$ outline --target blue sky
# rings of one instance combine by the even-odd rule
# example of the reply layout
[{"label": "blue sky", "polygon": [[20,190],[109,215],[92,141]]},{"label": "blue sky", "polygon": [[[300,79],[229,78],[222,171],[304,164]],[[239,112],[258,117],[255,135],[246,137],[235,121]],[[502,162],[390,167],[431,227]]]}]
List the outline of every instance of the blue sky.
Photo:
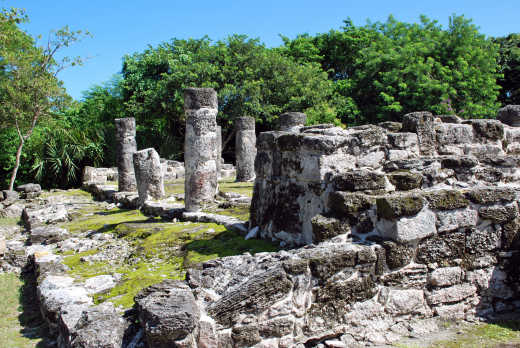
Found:
[{"label": "blue sky", "polygon": [[351,17],[356,25],[365,24],[366,20],[383,21],[392,13],[400,21],[415,22],[422,13],[446,26],[450,14],[464,15],[480,27],[482,33],[492,36],[500,36],[519,31],[520,0],[471,1],[443,0],[432,1],[410,0],[363,1],[335,0],[318,1],[302,0],[221,1],[199,0],[183,1],[171,0],[127,1],[113,0],[66,1],[60,0],[45,1],[39,0],[22,1],[14,0],[0,0],[1,7],[16,7],[26,9],[31,22],[24,27],[31,34],[44,36],[51,30],[68,25],[73,29],[89,30],[94,36],[68,49],[66,55],[89,57],[85,65],[63,71],[59,76],[63,80],[68,91],[74,98],[81,99],[82,92],[97,84],[101,84],[110,79],[112,75],[120,71],[123,55],[145,50],[148,45],[154,45],[172,38],[198,38],[207,35],[216,41],[234,33],[243,34],[260,38],[268,47],[282,44],[278,34],[293,37],[300,33],[314,34],[340,28],[347,17]]}]

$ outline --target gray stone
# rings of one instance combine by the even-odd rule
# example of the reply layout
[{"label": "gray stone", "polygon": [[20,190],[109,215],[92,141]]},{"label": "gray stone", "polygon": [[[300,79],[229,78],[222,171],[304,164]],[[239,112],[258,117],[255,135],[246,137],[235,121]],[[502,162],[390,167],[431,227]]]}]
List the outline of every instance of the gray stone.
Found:
[{"label": "gray stone", "polygon": [[459,267],[447,267],[443,268],[438,268],[432,271],[428,278],[428,283],[433,286],[441,287],[454,285],[462,282],[464,275],[463,270]]},{"label": "gray stone", "polygon": [[136,184],[133,161],[133,153],[137,151],[137,147],[135,138],[136,134],[136,124],[134,118],[122,118],[120,119],[115,119],[116,135],[116,152],[117,158],[116,158],[118,170],[118,191],[123,192],[136,191]]},{"label": "gray stone", "polygon": [[443,123],[447,123],[458,124],[462,122],[462,119],[459,117],[455,115],[436,115],[435,117],[440,119],[442,122]]},{"label": "gray stone", "polygon": [[104,170],[108,168],[98,168],[87,166],[86,165],[83,169],[82,180],[83,183],[95,183],[104,184],[107,182],[108,178],[107,171]]},{"label": "gray stone", "polygon": [[235,120],[236,134],[235,150],[236,152],[236,179],[238,182],[242,182],[254,180],[255,176],[254,165],[255,164],[256,150],[255,119],[252,117],[240,117]]},{"label": "gray stone", "polygon": [[422,194],[427,200],[429,205],[432,209],[443,210],[451,210],[455,209],[464,208],[469,205],[469,201],[460,190],[445,190],[441,190],[429,191]]},{"label": "gray stone", "polygon": [[420,153],[425,156],[430,156],[434,155],[435,151],[435,139],[434,120],[434,116],[429,112],[413,112],[403,116],[403,131],[408,132],[417,133],[419,145]]},{"label": "gray stone", "polygon": [[386,129],[392,132],[400,132],[402,128],[402,123],[398,122],[384,121],[386,122],[382,122],[378,123],[378,126]]},{"label": "gray stone", "polygon": [[213,89],[206,89],[189,88],[184,91],[185,101],[186,124],[185,147],[185,205],[187,211],[197,211],[201,209],[208,203],[213,201],[218,191],[217,176],[217,163],[218,157],[217,132],[216,116],[218,112],[216,103],[217,95]]},{"label": "gray stone", "polygon": [[62,205],[51,205],[39,209],[35,209],[25,208],[22,213],[22,220],[26,228],[29,230],[33,229],[33,228],[47,224],[51,224],[59,222],[63,222],[68,220],[68,214],[66,208]]},{"label": "gray stone", "polygon": [[437,217],[437,229],[439,233],[447,231],[450,231],[466,227],[472,227],[476,226],[478,219],[478,213],[475,209],[468,208],[464,209],[460,209],[452,210],[440,211],[436,213]]},{"label": "gray stone", "polygon": [[478,119],[474,120],[465,121],[472,125],[476,136],[483,140],[501,140],[504,136],[504,127],[502,123],[496,120],[486,119]]},{"label": "gray stone", "polygon": [[401,190],[403,191],[416,189],[422,187],[423,181],[423,177],[420,173],[404,172],[396,172],[388,174],[388,178],[392,184],[396,187],[397,190]]},{"label": "gray stone", "polygon": [[41,187],[39,184],[29,183],[27,184],[21,185],[16,188],[16,191],[26,193],[39,192],[41,191]]},{"label": "gray stone", "polygon": [[217,157],[216,162],[217,174],[218,178],[222,178],[222,166],[223,162],[222,153],[222,127],[218,125],[217,125],[216,129],[217,141]]},{"label": "gray stone", "polygon": [[382,219],[377,222],[376,227],[379,236],[390,239],[394,241],[404,243],[416,241],[436,234],[436,228],[435,223],[436,219],[434,213],[428,210],[423,210],[416,215],[409,217],[404,217],[394,220],[390,220]]},{"label": "gray stone", "polygon": [[41,226],[39,227],[35,227],[30,230],[30,235],[29,239],[32,244],[38,244],[36,243],[46,244],[50,244],[59,242],[69,238],[69,234],[65,229],[53,226]]},{"label": "gray stone", "polygon": [[502,223],[509,222],[515,219],[518,215],[518,208],[517,204],[513,202],[509,204],[503,205],[483,206],[479,208],[478,213],[482,219],[488,219],[496,223]]},{"label": "gray stone", "polygon": [[368,170],[364,169],[355,170],[341,173],[338,175],[334,176],[332,180],[336,190],[341,191],[350,191],[381,190],[385,188],[386,184],[384,175]]},{"label": "gray stone", "polygon": [[14,202],[14,201],[19,199],[19,194],[17,191],[11,190],[3,190],[2,193],[2,195],[4,203],[7,202]]},{"label": "gray stone", "polygon": [[313,234],[313,240],[316,244],[332,238],[338,235],[348,233],[350,232],[350,228],[348,224],[337,219],[320,215],[318,215],[311,219]]},{"label": "gray stone", "polygon": [[379,297],[379,302],[385,306],[385,311],[392,315],[421,314],[426,314],[429,310],[425,302],[424,294],[422,290],[412,289],[406,289],[402,290],[396,289],[383,288]]},{"label": "gray stone", "polygon": [[398,194],[383,196],[376,200],[378,218],[383,218],[389,220],[394,220],[404,216],[411,216],[415,215],[421,211],[425,204],[425,200],[418,194],[413,193],[411,194]]},{"label": "gray stone", "polygon": [[498,110],[497,119],[503,123],[513,127],[520,127],[520,105],[506,105],[506,106]]},{"label": "gray stone", "polygon": [[437,289],[427,293],[426,296],[427,300],[430,305],[445,303],[449,303],[458,302],[464,300],[464,299],[474,295],[477,291],[477,288],[473,285],[465,283],[466,284],[458,284],[447,288]]},{"label": "gray stone", "polygon": [[138,313],[139,321],[145,332],[146,343],[151,347],[164,348],[176,346],[176,342],[184,339],[194,331],[200,318],[199,308],[189,287],[183,282],[171,280],[166,280],[162,282],[144,289],[135,297],[136,307]]},{"label": "gray stone", "polygon": [[278,126],[280,131],[294,131],[305,125],[307,116],[303,113],[299,112],[287,112],[280,115],[278,119]]},{"label": "gray stone", "polygon": [[165,193],[163,175],[160,162],[160,158],[157,152],[152,148],[136,151],[133,155],[133,161],[136,180],[139,197],[138,204],[140,207],[147,199],[159,199],[164,197]]}]

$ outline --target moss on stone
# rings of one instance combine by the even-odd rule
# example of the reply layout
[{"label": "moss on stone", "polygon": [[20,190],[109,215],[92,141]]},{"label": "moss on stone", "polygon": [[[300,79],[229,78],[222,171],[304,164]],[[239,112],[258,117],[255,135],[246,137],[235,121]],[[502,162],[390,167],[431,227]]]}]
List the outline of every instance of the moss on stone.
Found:
[{"label": "moss on stone", "polygon": [[219,190],[223,192],[233,192],[238,193],[245,196],[252,197],[253,191],[254,182],[236,182],[234,178],[230,178],[219,181]]},{"label": "moss on stone", "polygon": [[424,206],[424,202],[423,198],[418,195],[412,194],[406,195],[400,195],[381,197],[376,200],[377,210],[378,217],[390,220],[396,219],[403,216],[412,216],[416,214],[421,211]]},{"label": "moss on stone", "polygon": [[21,221],[19,217],[3,217],[5,218],[0,218],[0,226],[15,226],[21,223]]},{"label": "moss on stone", "polygon": [[455,209],[464,208],[469,205],[469,201],[465,197],[462,191],[456,190],[438,190],[440,191],[435,191],[424,193],[424,196],[428,201],[431,208],[441,210],[451,210]]},{"label": "moss on stone", "polygon": [[90,193],[80,189],[71,189],[67,190],[63,190],[50,192],[51,191],[45,191],[41,193],[40,198],[45,199],[52,197],[62,196],[65,197],[73,197],[90,198],[91,194]]},{"label": "moss on stone", "polygon": [[104,232],[108,232],[113,231],[116,226],[124,222],[141,221],[146,221],[149,219],[137,210],[130,210],[117,208],[106,211],[100,211],[98,210],[93,213],[90,211],[81,211],[76,214],[79,217],[72,221],[60,224],[60,227],[67,229],[71,234],[89,231]]}]

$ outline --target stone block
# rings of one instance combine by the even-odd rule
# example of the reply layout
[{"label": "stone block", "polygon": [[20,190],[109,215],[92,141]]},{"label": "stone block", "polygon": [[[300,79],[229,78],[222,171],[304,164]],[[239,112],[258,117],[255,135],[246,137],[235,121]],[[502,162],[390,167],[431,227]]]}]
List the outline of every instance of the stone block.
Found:
[{"label": "stone block", "polygon": [[474,142],[473,133],[473,128],[471,125],[463,124],[445,123],[435,124],[436,140],[439,145],[468,144]]},{"label": "stone block", "polygon": [[483,206],[479,208],[478,212],[481,218],[490,220],[496,223],[504,223],[512,221],[519,215],[517,203],[513,201],[513,203],[503,205]]},{"label": "stone block", "polygon": [[433,286],[442,287],[449,286],[461,283],[463,279],[464,275],[463,270],[459,267],[446,267],[442,268],[438,268],[434,270],[430,274],[428,278],[428,283]]},{"label": "stone block", "polygon": [[430,208],[438,210],[451,210],[455,209],[464,208],[469,205],[469,200],[466,198],[461,190],[453,190],[441,189],[443,190],[428,191],[421,194],[427,199]]},{"label": "stone block", "polygon": [[347,222],[341,221],[335,218],[322,216],[323,215],[317,215],[311,219],[312,228],[313,236],[313,242],[318,243],[325,241],[334,237],[341,234],[345,234],[350,232],[350,227]]},{"label": "stone block", "polygon": [[360,169],[341,173],[333,177],[332,181],[337,191],[359,191],[376,190],[380,190],[384,189],[386,185],[385,176],[382,174],[378,173],[368,170]]},{"label": "stone block", "polygon": [[159,154],[152,148],[141,150],[133,153],[133,158],[134,170],[136,179],[137,189],[139,196],[138,205],[141,206],[147,199],[159,199],[165,197],[164,181]]},{"label": "stone block", "polygon": [[376,199],[377,213],[378,217],[389,220],[394,220],[404,216],[411,216],[415,215],[421,211],[425,205],[425,201],[419,194],[395,194],[381,197]]},{"label": "stone block", "polygon": [[476,226],[478,219],[478,213],[475,209],[467,208],[466,209],[446,210],[437,212],[437,229],[439,233],[459,229],[459,228],[472,227]]},{"label": "stone block", "polygon": [[430,156],[434,155],[435,151],[435,140],[434,119],[433,115],[429,112],[413,112],[403,116],[403,132],[409,132],[416,133],[418,137],[419,147],[421,155]]},{"label": "stone block", "polygon": [[504,136],[504,128],[503,124],[499,121],[490,119],[476,119],[470,120],[465,122],[472,124],[473,128],[475,134],[478,138],[488,140],[501,140]]},{"label": "stone block", "polygon": [[506,105],[506,106],[500,109],[499,110],[497,116],[497,120],[512,127],[520,127],[520,105]]},{"label": "stone block", "polygon": [[445,303],[449,303],[458,302],[476,294],[477,289],[474,285],[465,283],[463,284],[458,284],[447,288],[437,289],[426,293],[426,298],[429,304],[433,305]]},{"label": "stone block", "polygon": [[426,304],[423,291],[416,289],[395,289],[383,288],[379,296],[379,302],[385,306],[385,311],[393,316],[397,316],[410,314],[415,315],[419,315],[428,313],[429,309]]},{"label": "stone block", "polygon": [[288,112],[279,116],[278,122],[278,126],[280,131],[293,131],[300,127],[304,126],[306,122],[306,118],[307,118],[306,114],[299,112]]},{"label": "stone block", "polygon": [[390,239],[394,241],[404,243],[416,241],[436,234],[436,228],[435,223],[436,221],[435,214],[429,210],[426,209],[419,212],[417,215],[409,217],[404,217],[394,220],[390,220],[382,219],[377,222],[376,227],[379,236]]},{"label": "stone block", "polygon": [[392,184],[396,187],[397,190],[404,191],[416,189],[421,188],[423,183],[423,177],[420,173],[416,173],[408,172],[402,171],[404,172],[395,172],[388,174],[388,178]]}]

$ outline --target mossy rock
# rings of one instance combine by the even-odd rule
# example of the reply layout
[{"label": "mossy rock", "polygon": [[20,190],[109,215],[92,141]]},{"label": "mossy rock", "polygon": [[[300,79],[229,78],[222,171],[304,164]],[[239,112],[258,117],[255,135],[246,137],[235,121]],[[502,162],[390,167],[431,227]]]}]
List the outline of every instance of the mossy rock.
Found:
[{"label": "mossy rock", "polygon": [[404,171],[400,172],[394,172],[388,175],[388,177],[391,183],[396,186],[396,190],[405,191],[421,188],[423,183],[423,177],[421,174]]},{"label": "mossy rock", "polygon": [[427,200],[431,208],[439,210],[451,210],[455,209],[464,208],[469,205],[469,200],[465,197],[463,192],[459,190],[439,190],[437,191],[432,191],[423,193],[423,195]]},{"label": "mossy rock", "polygon": [[385,176],[382,174],[378,173],[368,170],[360,169],[342,173],[333,177],[332,181],[337,191],[347,191],[351,192],[360,191],[384,190],[386,185]]},{"label": "mossy rock", "polygon": [[328,201],[328,206],[331,211],[335,214],[339,216],[345,215],[349,217],[355,216],[359,213],[368,210],[373,204],[374,206],[376,200],[375,197],[366,195],[362,193],[352,193],[348,192],[334,191],[329,194]]},{"label": "mossy rock", "polygon": [[504,202],[510,202],[516,200],[516,193],[514,189],[509,187],[494,187],[490,188],[475,188],[471,190],[466,193],[467,198],[471,201],[478,204],[485,204],[487,205],[495,203]]},{"label": "mossy rock", "polygon": [[397,195],[381,197],[376,200],[377,210],[378,217],[390,220],[394,220],[404,216],[411,216],[415,215],[421,211],[425,204],[424,199],[420,195],[414,194],[408,194],[404,195]]},{"label": "mossy rock", "polygon": [[313,242],[319,243],[332,238],[338,235],[347,233],[351,232],[348,223],[339,220],[335,218],[330,217],[326,217],[322,215],[317,215],[311,219],[313,235]]}]

